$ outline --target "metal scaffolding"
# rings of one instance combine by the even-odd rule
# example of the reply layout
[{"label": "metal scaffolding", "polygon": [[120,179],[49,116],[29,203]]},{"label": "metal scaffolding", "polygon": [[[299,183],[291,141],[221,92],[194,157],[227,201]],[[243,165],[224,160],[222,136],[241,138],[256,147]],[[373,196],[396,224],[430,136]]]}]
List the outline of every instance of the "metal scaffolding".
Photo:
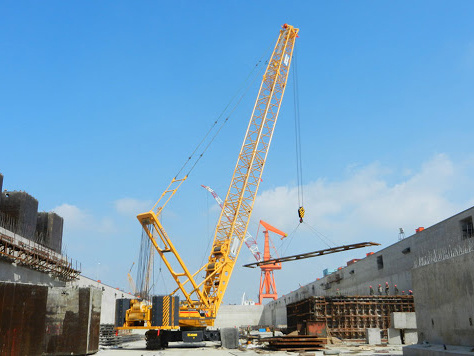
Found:
[{"label": "metal scaffolding", "polygon": [[20,241],[12,237],[0,233],[0,256],[18,265],[23,266],[46,273],[50,273],[54,276],[63,280],[68,281],[76,279],[81,271],[76,261],[73,266],[73,261],[64,256],[58,254],[53,251],[27,239],[22,239],[25,241]]},{"label": "metal scaffolding", "polygon": [[300,334],[307,335],[315,335],[313,330],[320,332],[322,329],[329,336],[336,337],[340,339],[366,339],[366,328],[380,328],[382,332],[382,337],[387,339],[387,329],[390,328],[391,320],[391,313],[396,312],[415,312],[413,295],[400,295],[398,296],[338,296],[334,297],[314,296],[304,300],[287,305],[287,319],[288,331],[298,330]]}]

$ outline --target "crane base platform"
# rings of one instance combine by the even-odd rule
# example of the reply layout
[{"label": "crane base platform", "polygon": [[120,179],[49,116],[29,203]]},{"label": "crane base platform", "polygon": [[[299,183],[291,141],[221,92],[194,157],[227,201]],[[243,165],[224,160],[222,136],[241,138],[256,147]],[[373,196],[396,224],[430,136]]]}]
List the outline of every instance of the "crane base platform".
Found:
[{"label": "crane base platform", "polygon": [[149,330],[145,333],[146,347],[149,350],[155,350],[167,348],[170,342],[199,343],[206,341],[221,341],[224,348],[233,349],[238,348],[239,343],[238,340],[239,337],[237,328],[224,328],[219,330],[198,329],[194,330],[167,330],[157,329]]}]

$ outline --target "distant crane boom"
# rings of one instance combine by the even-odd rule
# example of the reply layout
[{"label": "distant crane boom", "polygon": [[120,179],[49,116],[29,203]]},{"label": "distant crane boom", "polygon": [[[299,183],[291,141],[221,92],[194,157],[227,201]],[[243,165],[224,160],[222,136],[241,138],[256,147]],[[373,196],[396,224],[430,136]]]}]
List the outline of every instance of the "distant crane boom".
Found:
[{"label": "distant crane boom", "polygon": [[136,295],[136,288],[135,284],[131,275],[131,271],[135,263],[134,261],[132,265],[133,266],[131,266],[127,275],[128,277],[128,281],[130,286],[132,290],[132,294]]},{"label": "distant crane boom", "polygon": [[[258,248],[257,242],[255,238],[250,234],[248,230],[247,230],[245,235],[244,242],[250,251],[257,261],[262,261],[262,255]],[[221,208],[224,208],[223,202],[222,200],[216,192],[211,188],[209,186],[201,185],[204,188],[212,195]],[[225,214],[228,219],[232,218],[231,217],[231,212],[229,211],[224,211]]]}]

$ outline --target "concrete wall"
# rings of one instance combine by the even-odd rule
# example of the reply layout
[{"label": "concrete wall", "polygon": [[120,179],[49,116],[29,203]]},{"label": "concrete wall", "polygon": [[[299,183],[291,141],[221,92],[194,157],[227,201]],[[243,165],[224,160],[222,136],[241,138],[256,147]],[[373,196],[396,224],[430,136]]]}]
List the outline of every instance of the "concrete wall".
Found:
[{"label": "concrete wall", "polygon": [[57,252],[57,253],[61,253],[62,244],[63,226],[63,218],[53,212],[41,212],[37,214],[37,218],[36,235],[37,242]]},{"label": "concrete wall", "polygon": [[252,326],[259,325],[260,319],[263,311],[264,305],[221,305],[216,318],[215,323],[215,327],[220,328],[229,327]]},{"label": "concrete wall", "polygon": [[94,353],[98,351],[99,343],[99,323],[101,311],[101,290],[94,288],[75,288],[68,287],[64,288],[49,288],[46,309],[46,330],[44,344],[45,355],[84,354]]},{"label": "concrete wall", "polygon": [[[307,298],[312,295],[321,296],[336,295],[337,288],[342,295],[368,295],[370,284],[376,289],[379,283],[383,286],[388,282],[392,293],[395,283],[400,291],[413,290],[416,302],[418,293],[423,293],[423,289],[419,290],[412,282],[412,269],[421,267],[450,258],[468,250],[468,239],[464,238],[460,224],[461,220],[474,216],[474,207],[473,207],[420,232],[413,235],[377,252],[334,273],[308,284],[269,303],[265,306],[261,321],[262,325],[286,325],[286,305]],[[379,260],[383,260],[383,267],[381,268]]]},{"label": "concrete wall", "polygon": [[40,272],[35,270],[13,264],[9,262],[0,259],[0,281],[8,282],[25,283],[33,284],[37,285],[54,286],[58,287],[67,285],[66,283],[50,276],[49,274]]},{"label": "concrete wall", "polygon": [[412,273],[414,287],[418,291],[415,300],[415,306],[419,338],[420,342],[426,341],[433,344],[443,344],[469,346],[474,346],[474,241],[470,241],[472,252],[414,269]]},{"label": "concrete wall", "polygon": [[19,191],[3,191],[0,203],[0,211],[6,214],[16,220],[16,232],[29,239],[34,239],[36,230],[37,220],[38,201],[33,197],[25,192]]},{"label": "concrete wall", "polygon": [[14,283],[4,283],[0,282],[0,355],[41,355],[43,350],[42,346],[45,332],[45,310],[48,292],[48,287]]},{"label": "concrete wall", "polygon": [[64,355],[68,354],[83,355],[97,352],[99,339],[99,323],[101,291],[93,288],[77,288],[51,287],[27,284],[0,282],[0,355]]},{"label": "concrete wall", "polygon": [[80,275],[78,280],[68,282],[68,286],[89,287],[98,289],[102,291],[101,308],[100,324],[114,324],[115,318],[115,299],[125,298],[132,299],[136,297],[134,295],[119,290],[111,286],[101,283],[97,281],[84,276]]}]

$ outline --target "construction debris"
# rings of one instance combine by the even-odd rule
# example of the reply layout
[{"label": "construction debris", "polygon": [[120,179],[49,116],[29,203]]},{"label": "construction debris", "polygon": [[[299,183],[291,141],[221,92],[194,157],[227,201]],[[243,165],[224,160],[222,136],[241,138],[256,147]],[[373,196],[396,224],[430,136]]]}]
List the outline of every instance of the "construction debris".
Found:
[{"label": "construction debris", "polygon": [[124,331],[120,331],[120,333],[116,332],[113,324],[100,324],[99,345],[102,346],[118,346],[124,343],[129,342],[140,340],[144,339],[144,335],[138,334],[133,334],[130,332]]},{"label": "construction debris", "polygon": [[312,336],[304,335],[292,336],[286,335],[286,336],[267,338],[260,339],[264,342],[268,343],[268,348],[273,350],[290,351],[302,351],[323,350],[326,343],[327,345],[327,338],[321,338]]}]

